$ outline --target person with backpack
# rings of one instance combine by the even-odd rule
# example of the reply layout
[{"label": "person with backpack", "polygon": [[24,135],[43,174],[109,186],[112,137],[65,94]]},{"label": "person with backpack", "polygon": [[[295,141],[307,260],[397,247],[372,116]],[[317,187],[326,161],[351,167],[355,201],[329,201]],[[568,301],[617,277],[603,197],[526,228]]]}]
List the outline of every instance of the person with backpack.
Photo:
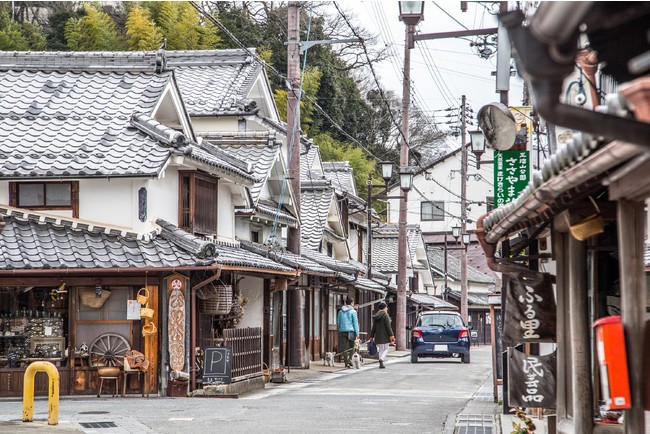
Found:
[{"label": "person with backpack", "polygon": [[384,362],[389,349],[389,345],[395,343],[395,337],[391,325],[391,319],[388,313],[388,305],[382,300],[378,305],[378,310],[373,316],[373,322],[370,334],[370,339],[376,343],[378,352],[379,364],[380,370],[385,368]]},{"label": "person with backpack", "polygon": [[345,304],[338,313],[337,318],[338,330],[340,334],[341,350],[346,368],[351,368],[352,366],[351,357],[355,347],[355,343],[359,336],[359,329],[357,313],[353,306],[354,300],[348,296],[345,301]]}]

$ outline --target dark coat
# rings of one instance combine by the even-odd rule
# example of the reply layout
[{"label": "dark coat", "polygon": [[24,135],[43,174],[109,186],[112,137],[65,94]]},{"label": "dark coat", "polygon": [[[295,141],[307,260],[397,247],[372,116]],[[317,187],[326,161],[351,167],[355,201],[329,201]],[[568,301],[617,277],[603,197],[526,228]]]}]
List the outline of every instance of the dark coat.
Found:
[{"label": "dark coat", "polygon": [[373,323],[372,328],[370,333],[370,337],[374,339],[376,344],[383,344],[390,343],[391,338],[394,334],[391,325],[391,318],[384,310],[380,310],[373,315]]}]

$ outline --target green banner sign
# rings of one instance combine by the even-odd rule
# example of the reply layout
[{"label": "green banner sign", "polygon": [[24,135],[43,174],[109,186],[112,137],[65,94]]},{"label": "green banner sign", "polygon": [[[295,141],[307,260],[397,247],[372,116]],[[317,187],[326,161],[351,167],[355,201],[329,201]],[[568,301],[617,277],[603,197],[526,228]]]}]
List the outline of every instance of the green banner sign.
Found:
[{"label": "green banner sign", "polygon": [[494,152],[494,204],[495,208],[499,207],[513,201],[518,197],[519,193],[525,189],[529,182],[529,175],[530,159],[528,151],[509,150],[509,151]]}]

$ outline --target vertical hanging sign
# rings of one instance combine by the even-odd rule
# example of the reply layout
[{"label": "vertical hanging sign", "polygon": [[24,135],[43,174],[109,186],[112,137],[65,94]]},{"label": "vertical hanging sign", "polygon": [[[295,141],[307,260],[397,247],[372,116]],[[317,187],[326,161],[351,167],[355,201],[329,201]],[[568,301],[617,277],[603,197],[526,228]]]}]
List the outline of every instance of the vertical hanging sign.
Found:
[{"label": "vertical hanging sign", "polygon": [[494,204],[495,208],[499,207],[513,201],[518,197],[519,193],[525,189],[529,182],[529,151],[524,151],[509,150],[507,151],[495,151],[494,174]]}]

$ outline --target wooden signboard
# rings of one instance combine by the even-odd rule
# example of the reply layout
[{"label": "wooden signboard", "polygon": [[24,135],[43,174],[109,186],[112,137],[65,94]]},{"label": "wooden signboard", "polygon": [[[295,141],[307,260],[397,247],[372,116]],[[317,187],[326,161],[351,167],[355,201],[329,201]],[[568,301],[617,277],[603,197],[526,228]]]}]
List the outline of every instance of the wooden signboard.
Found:
[{"label": "wooden signboard", "polygon": [[186,280],[183,276],[175,275],[167,278],[168,282],[168,291],[171,290],[169,294],[168,313],[168,335],[169,365],[172,370],[182,371],[185,364],[185,292]]},{"label": "wooden signboard", "polygon": [[555,352],[548,355],[540,356],[528,355],[511,347],[508,351],[507,381],[508,385],[508,403],[510,407],[520,407],[555,408],[556,404],[556,371],[557,357]]},{"label": "wooden signboard", "polygon": [[230,347],[210,347],[205,349],[204,356],[203,385],[214,384],[230,384],[232,380],[232,353]]},{"label": "wooden signboard", "polygon": [[503,335],[504,344],[514,345],[522,343],[555,342],[556,338],[556,306],[551,277],[548,273],[541,273],[532,272],[524,274],[518,274],[510,277],[506,299]]}]

